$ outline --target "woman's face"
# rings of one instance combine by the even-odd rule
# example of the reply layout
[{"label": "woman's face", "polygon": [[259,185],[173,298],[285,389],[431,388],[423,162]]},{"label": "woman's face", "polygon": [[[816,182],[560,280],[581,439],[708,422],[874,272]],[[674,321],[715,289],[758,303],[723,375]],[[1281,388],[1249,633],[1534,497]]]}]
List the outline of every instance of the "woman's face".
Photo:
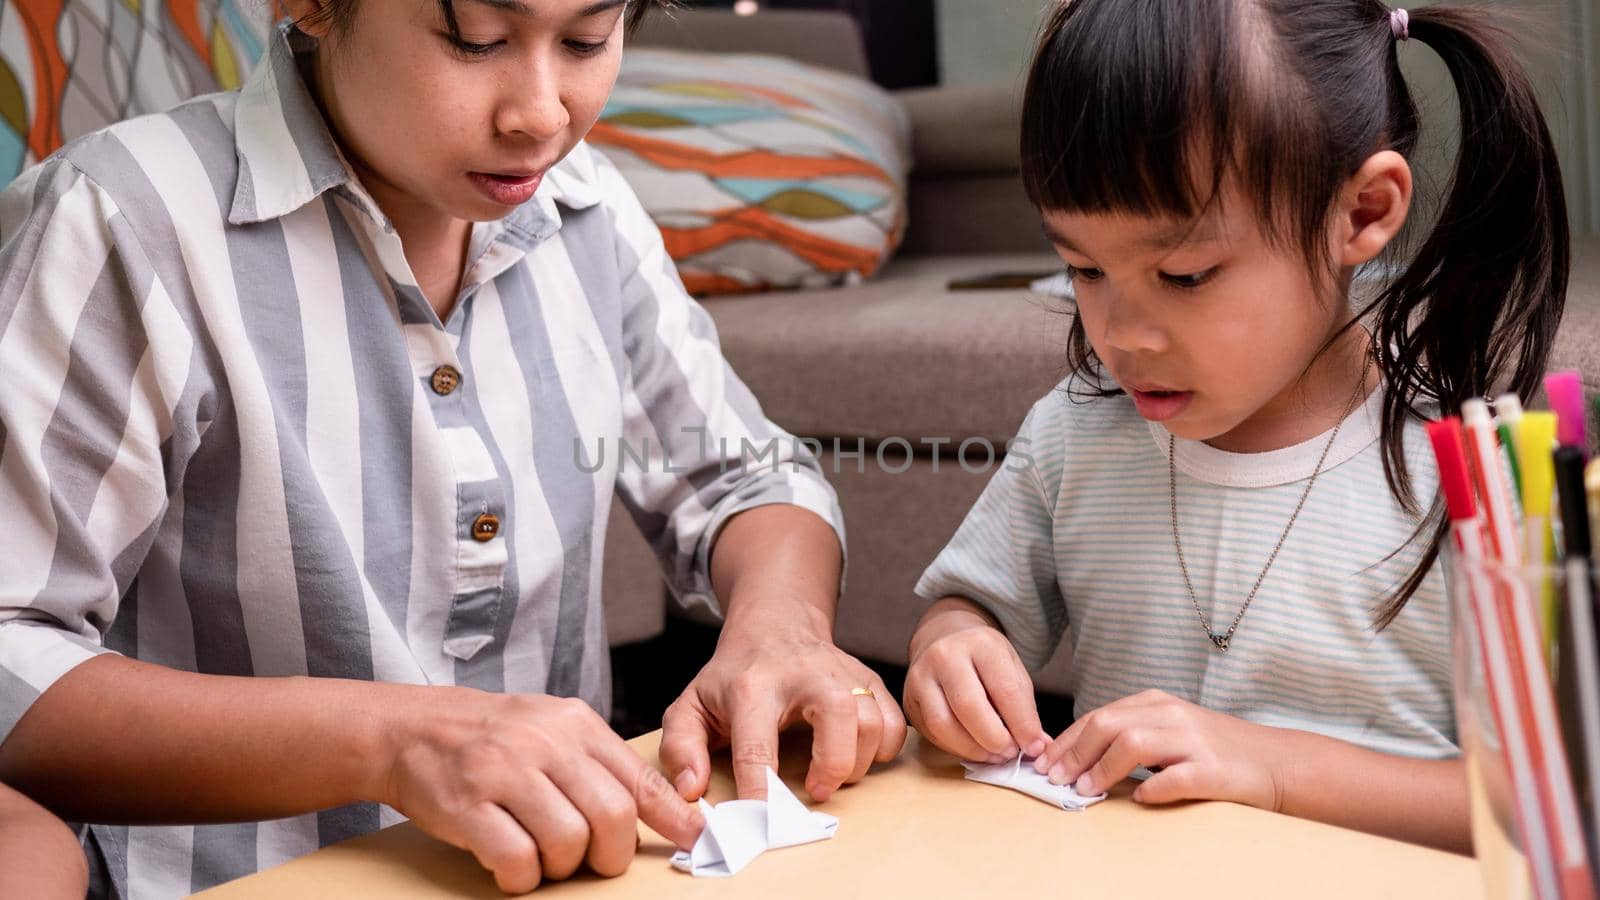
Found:
[{"label": "woman's face", "polygon": [[[501,218],[532,197],[544,174],[585,136],[602,110],[619,70],[623,38],[623,0],[453,0],[460,41],[452,36],[439,0],[359,0],[347,28],[317,28],[316,93],[360,179],[392,218],[441,215],[448,220],[487,221]],[[297,17],[318,7],[316,0],[291,0],[289,12]]]}]

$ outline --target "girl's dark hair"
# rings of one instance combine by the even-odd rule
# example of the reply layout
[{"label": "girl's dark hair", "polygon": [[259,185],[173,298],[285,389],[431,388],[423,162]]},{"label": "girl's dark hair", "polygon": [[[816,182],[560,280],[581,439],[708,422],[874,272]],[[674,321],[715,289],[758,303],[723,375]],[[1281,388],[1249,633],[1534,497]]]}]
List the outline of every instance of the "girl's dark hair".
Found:
[{"label": "girl's dark hair", "polygon": [[[1327,283],[1337,283],[1325,236],[1339,190],[1372,154],[1388,148],[1410,158],[1418,143],[1418,111],[1401,73],[1389,9],[1379,0],[1072,0],[1057,7],[1044,27],[1026,87],[1021,141],[1023,182],[1029,197],[1041,210],[1195,218],[1217,199],[1223,180],[1234,178],[1272,241],[1298,250]],[[1564,306],[1570,259],[1569,229],[1557,154],[1529,77],[1510,51],[1506,34],[1481,12],[1428,5],[1410,13],[1409,35],[1441,56],[1455,82],[1463,138],[1439,219],[1402,273],[1356,315],[1372,327],[1376,361],[1387,387],[1382,416],[1383,456],[1389,489],[1409,512],[1420,515],[1401,436],[1421,403],[1435,402],[1449,412],[1469,398],[1508,388],[1527,401],[1537,389]],[[1437,503],[1416,534],[1431,539],[1421,564],[1374,615],[1379,630],[1394,620],[1431,570],[1443,535],[1443,514]],[[1068,351],[1071,370],[1097,396],[1121,393],[1105,383],[1080,321],[1074,321]]]},{"label": "girl's dark hair", "polygon": [[[308,25],[329,24],[336,30],[347,29],[353,19],[358,0],[325,0],[324,4],[318,11],[296,20],[295,25],[303,28]],[[637,28],[644,17],[653,8],[668,8],[675,5],[675,0],[628,0],[630,8],[627,12],[626,29],[630,32]],[[441,9],[451,36],[457,40],[461,37],[453,0],[437,0]]]}]

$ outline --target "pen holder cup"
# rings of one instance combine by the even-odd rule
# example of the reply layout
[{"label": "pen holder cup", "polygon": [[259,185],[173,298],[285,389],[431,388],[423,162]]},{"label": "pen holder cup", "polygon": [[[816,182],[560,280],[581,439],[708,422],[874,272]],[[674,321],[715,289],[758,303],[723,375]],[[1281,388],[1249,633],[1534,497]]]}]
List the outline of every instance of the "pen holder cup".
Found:
[{"label": "pen holder cup", "polygon": [[[1561,651],[1575,655],[1565,636],[1555,642],[1545,636],[1559,633],[1566,614],[1567,578],[1563,569],[1554,565],[1510,566],[1466,556],[1447,544],[1444,561],[1453,622],[1456,719],[1468,777],[1474,851],[1484,883],[1485,898],[1534,899],[1537,857],[1559,852],[1561,839],[1541,822],[1528,823],[1531,813],[1525,798],[1552,774],[1549,769],[1527,763],[1540,753],[1532,748],[1542,739],[1559,746],[1563,772],[1552,783],[1582,809],[1569,764],[1576,739],[1560,709],[1563,696],[1570,691],[1559,668]],[[1594,575],[1580,567],[1575,572],[1588,575],[1583,589],[1594,583]],[[1544,711],[1542,719],[1532,708],[1542,702]],[[1511,704],[1500,702],[1506,696],[1518,698]]]}]

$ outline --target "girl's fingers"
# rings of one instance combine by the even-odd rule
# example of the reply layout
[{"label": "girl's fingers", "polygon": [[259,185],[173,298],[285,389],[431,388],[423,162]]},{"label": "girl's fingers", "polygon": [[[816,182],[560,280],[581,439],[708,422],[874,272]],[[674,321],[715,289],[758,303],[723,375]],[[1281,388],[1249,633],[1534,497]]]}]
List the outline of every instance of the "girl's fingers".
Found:
[{"label": "girl's fingers", "polygon": [[[1161,691],[1149,690],[1114,701],[1076,719],[1064,732],[1048,745],[1044,752],[1034,763],[1035,770],[1041,774],[1046,773],[1060,763],[1091,721],[1098,716],[1112,715],[1119,716],[1130,710],[1148,710],[1170,707],[1176,699]],[[1073,773],[1074,780],[1078,773]]]},{"label": "girl's fingers", "polygon": [[1177,745],[1181,739],[1177,733],[1159,728],[1136,726],[1120,732],[1092,767],[1075,781],[1078,793],[1090,796],[1098,794],[1127,777],[1139,765],[1161,765],[1175,757],[1180,749]]},{"label": "girl's fingers", "polygon": [[982,747],[984,752],[971,759],[991,759],[999,757],[1014,757],[1019,751],[1004,723],[994,707],[976,669],[969,666],[951,667],[942,684],[949,708],[968,734]]},{"label": "girl's fingers", "polygon": [[1049,741],[1039,719],[1032,681],[1021,661],[1009,646],[997,643],[974,653],[973,663],[981,683],[993,707],[999,714],[1014,744],[1030,756],[1036,756],[1043,752]]},{"label": "girl's fingers", "polygon": [[943,691],[935,685],[919,689],[908,688],[907,695],[908,708],[922,736],[941,748],[962,759],[975,760],[987,760],[989,755],[966,730],[956,718],[946,702]]},{"label": "girl's fingers", "polygon": [[1155,805],[1194,799],[1207,799],[1209,794],[1203,791],[1201,782],[1202,770],[1198,763],[1186,762],[1166,767],[1146,781],[1134,791],[1133,798],[1136,802]]},{"label": "girl's fingers", "polygon": [[1074,783],[1098,761],[1125,730],[1149,725],[1149,716],[1140,708],[1117,707],[1110,705],[1090,713],[1073,725],[1079,732],[1069,744],[1066,740],[1072,728],[1056,744],[1067,744],[1057,760],[1050,765],[1048,772],[1051,782],[1059,784]]}]

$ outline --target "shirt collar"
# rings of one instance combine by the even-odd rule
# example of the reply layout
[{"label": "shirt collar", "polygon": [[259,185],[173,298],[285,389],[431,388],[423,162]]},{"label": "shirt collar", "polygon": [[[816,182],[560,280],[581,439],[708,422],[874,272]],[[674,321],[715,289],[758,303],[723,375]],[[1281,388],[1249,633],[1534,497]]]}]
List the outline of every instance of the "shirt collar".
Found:
[{"label": "shirt collar", "polygon": [[[343,189],[388,231],[393,228],[360,184],[338,147],[301,73],[300,59],[315,48],[316,42],[285,20],[276,27],[268,51],[242,87],[236,108],[235,137],[240,173],[228,221],[235,225],[257,223],[286,216],[333,188]],[[561,226],[560,205],[574,210],[592,207],[601,201],[596,165],[587,146],[582,144],[548,172],[534,199],[502,219],[505,233],[533,244],[550,236]]]}]

